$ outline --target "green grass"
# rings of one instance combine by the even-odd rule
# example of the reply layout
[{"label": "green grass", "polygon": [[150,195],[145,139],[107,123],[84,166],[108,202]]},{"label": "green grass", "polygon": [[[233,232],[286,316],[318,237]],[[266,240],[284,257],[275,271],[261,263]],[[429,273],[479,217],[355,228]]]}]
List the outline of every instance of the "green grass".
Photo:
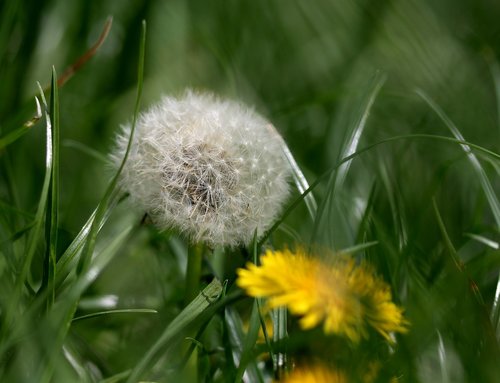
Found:
[{"label": "green grass", "polygon": [[[377,382],[386,382],[396,375],[400,382],[496,382],[500,380],[500,209],[499,194],[500,178],[499,5],[484,1],[326,1],[251,1],[231,2],[173,1],[65,2],[58,0],[41,2],[8,0],[0,3],[0,318],[0,382],[82,382],[189,381],[212,382],[239,381],[266,382],[296,363],[320,360],[361,377],[374,360],[382,364]],[[179,94],[187,87],[207,90],[248,103],[271,121],[282,135],[293,174],[293,192],[281,215],[269,232],[246,249],[202,249],[201,261],[187,255],[201,250],[171,232],[158,232],[117,188],[121,169],[112,169],[107,158],[121,123],[136,122],[139,112],[158,100],[162,94]],[[302,331],[294,317],[281,310],[266,314],[260,300],[249,299],[235,284],[235,270],[251,260],[257,263],[263,249],[298,245],[308,248],[345,251],[369,262],[386,281],[411,324],[409,333],[396,336],[396,343],[389,348],[376,333],[356,347],[335,336],[326,336],[318,329]],[[288,362],[283,368],[277,361],[282,355]]]}]

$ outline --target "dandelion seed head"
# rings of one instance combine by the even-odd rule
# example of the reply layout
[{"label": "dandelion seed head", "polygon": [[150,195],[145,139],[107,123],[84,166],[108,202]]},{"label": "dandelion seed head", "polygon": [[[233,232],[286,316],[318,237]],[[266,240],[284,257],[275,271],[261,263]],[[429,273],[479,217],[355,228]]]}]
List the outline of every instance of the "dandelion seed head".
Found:
[{"label": "dandelion seed head", "polygon": [[[204,94],[187,91],[182,98],[164,97],[161,101],[139,117],[129,157],[122,173],[121,187],[128,192],[135,203],[149,214],[155,224],[162,229],[175,228],[195,242],[202,241],[212,245],[224,245],[231,246],[249,244],[256,230],[258,236],[262,235],[276,219],[289,192],[288,179],[290,171],[282,151],[282,139],[268,121],[250,109],[236,102],[221,100],[210,94]],[[131,125],[126,125],[117,139],[116,151],[111,156],[117,165],[125,153]]]}]

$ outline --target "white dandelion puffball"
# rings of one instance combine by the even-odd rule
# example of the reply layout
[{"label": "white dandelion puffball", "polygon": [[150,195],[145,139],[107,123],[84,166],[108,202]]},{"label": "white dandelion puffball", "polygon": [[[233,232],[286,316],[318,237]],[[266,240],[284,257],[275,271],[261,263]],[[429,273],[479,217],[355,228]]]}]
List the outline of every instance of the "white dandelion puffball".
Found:
[{"label": "white dandelion puffball", "polygon": [[[232,246],[249,244],[256,232],[259,237],[269,228],[278,215],[289,192],[288,178],[290,170],[282,148],[282,139],[271,124],[252,110],[236,102],[221,100],[211,94],[204,94],[187,91],[182,98],[165,97],[138,118],[130,153],[122,174],[121,185],[139,207],[148,213],[154,223],[161,229],[175,228],[195,242],[203,241],[213,246],[221,245]],[[127,125],[117,140],[117,149],[113,155],[114,162],[118,164],[124,156],[131,127]]]}]

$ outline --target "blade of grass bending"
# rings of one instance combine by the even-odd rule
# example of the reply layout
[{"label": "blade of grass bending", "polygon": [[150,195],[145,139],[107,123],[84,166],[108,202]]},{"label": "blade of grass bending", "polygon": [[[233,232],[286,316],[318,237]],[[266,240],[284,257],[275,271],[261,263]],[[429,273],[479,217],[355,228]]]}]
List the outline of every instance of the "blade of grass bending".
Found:
[{"label": "blade of grass bending", "polygon": [[[298,190],[301,194],[309,188],[309,184],[305,176],[301,170],[291,152],[286,144],[284,140],[281,140],[282,144],[282,149],[289,164],[292,170],[293,179]],[[317,202],[312,193],[309,193],[304,200],[309,213],[312,219],[314,220],[317,210]]]},{"label": "blade of grass bending", "polygon": [[50,116],[52,123],[52,149],[53,153],[52,157],[51,182],[47,204],[45,225],[46,237],[46,248],[44,264],[44,269],[42,281],[41,290],[48,288],[47,303],[47,311],[51,306],[55,299],[55,287],[56,263],[58,221],[59,187],[59,142],[60,138],[59,117],[59,101],[57,81],[57,76],[54,66],[52,72],[50,103]]},{"label": "blade of grass bending", "polygon": [[26,133],[41,119],[42,115],[40,103],[37,96],[35,98],[36,108],[36,112],[32,118],[27,121],[20,127],[8,133],[4,136],[0,138],[0,151],[5,147],[14,142],[21,137]]},{"label": "blade of grass bending", "polygon": [[[341,158],[347,158],[356,153],[362,135],[365,129],[368,118],[375,101],[386,80],[387,75],[377,72],[369,89],[368,97],[364,101],[359,117],[355,122],[350,133],[350,137],[345,143],[341,154]],[[328,217],[333,217],[337,214],[333,210],[335,206],[336,202],[334,197],[338,189],[343,185],[351,164],[353,160],[347,160],[340,165],[335,172],[332,172],[327,187],[327,193],[320,205],[314,224],[311,236],[311,243],[315,242],[321,221],[327,207],[329,211]],[[333,243],[333,236],[329,236],[332,242],[332,247],[335,248],[335,243]]]},{"label": "blade of grass bending", "polygon": [[396,141],[412,139],[428,139],[456,144],[459,145],[466,145],[496,160],[500,160],[500,155],[485,148],[467,141],[457,139],[450,137],[436,135],[422,134],[409,134],[390,137],[368,145],[367,146],[344,158],[321,175],[299,196],[288,206],[280,217],[258,242],[258,246],[261,247],[270,236],[280,225],[291,212],[303,201],[306,196],[324,180],[331,176],[332,172],[335,172],[342,164],[355,158],[366,152],[371,150],[378,146]]},{"label": "blade of grass bending", "polygon": [[[387,75],[378,72],[376,73],[371,86],[371,89],[365,104],[362,109],[362,112],[352,129],[350,136],[342,151],[341,158],[347,157],[355,153],[359,145],[361,137],[364,132],[368,119],[369,115],[377,97],[387,79]],[[350,159],[340,166],[336,175],[336,187],[341,186],[344,182],[352,162]]]},{"label": "blade of grass bending", "polygon": [[[484,169],[481,165],[475,154],[471,150],[470,146],[466,144],[461,145],[479,179],[482,188],[485,194],[489,204],[497,226],[497,231],[500,231],[500,204],[493,188],[488,178]],[[425,93],[421,90],[417,90],[417,94],[430,106],[443,122],[457,140],[465,141],[461,133],[452,121],[436,103]],[[494,328],[498,335],[500,332],[500,302],[495,298],[492,308],[491,317]],[[500,272],[499,274],[497,284],[497,292],[500,288]]]},{"label": "blade of grass bending", "polygon": [[138,81],[137,94],[132,125],[129,140],[125,154],[120,166],[108,187],[103,198],[100,202],[96,211],[96,216],[92,223],[91,228],[80,257],[77,269],[77,273],[80,273],[88,268],[96,242],[98,231],[99,222],[101,221],[105,214],[108,205],[111,199],[113,192],[117,185],[118,180],[127,160],[133,140],[136,125],[139,113],[141,96],[142,96],[144,64],[145,51],[146,33],[146,23],[143,19],[140,44],[138,70]]},{"label": "blade of grass bending", "polygon": [[112,25],[113,17],[109,15],[104,25],[101,33],[96,42],[81,56],[72,64],[66,69],[57,81],[58,86],[61,87],[90,59],[95,55],[97,51],[102,45],[105,41],[108,35]]},{"label": "blade of grass bending", "polygon": [[[497,225],[497,230],[500,230],[500,203],[488,178],[484,169],[481,165],[475,154],[472,151],[469,145],[464,143],[460,145],[466,154],[471,164],[479,179],[480,183],[488,201]],[[465,140],[461,133],[453,122],[435,102],[425,93],[421,90],[416,90],[417,94],[424,100],[439,117],[457,140],[464,142]]]},{"label": "blade of grass bending", "polygon": [[166,328],[162,334],[154,344],[150,347],[145,355],[133,369],[127,380],[128,383],[135,383],[140,380],[145,371],[154,364],[154,363],[160,356],[160,351],[165,351],[175,343],[175,341],[183,337],[184,330],[198,318],[202,315],[202,313],[215,303],[219,297],[222,291],[222,285],[216,278],[195,298],[189,304]]},{"label": "blade of grass bending", "polygon": [[52,165],[52,125],[48,111],[48,107],[42,90],[41,95],[42,101],[45,107],[46,131],[46,151],[45,174],[40,197],[36,211],[34,224],[29,237],[24,258],[21,265],[20,271],[15,283],[13,294],[6,310],[0,332],[0,340],[4,340],[6,336],[10,333],[11,320],[14,313],[14,307],[19,305],[23,287],[27,281],[28,275],[33,257],[41,234],[42,225],[45,213],[49,191]]},{"label": "blade of grass bending", "polygon": [[[57,81],[58,86],[61,87],[90,59],[95,55],[97,51],[105,41],[111,28],[112,22],[112,17],[109,16],[104,25],[103,30],[94,45],[81,56],[71,65],[67,68]],[[20,127],[10,132],[0,139],[0,149],[15,141],[22,136],[42,117],[41,113],[37,113]],[[7,128],[8,131],[17,125],[22,123],[23,120],[29,116],[29,109],[27,104],[24,104],[21,108],[19,115],[21,119],[17,116],[13,119],[8,119],[4,124]],[[48,85],[43,91],[48,91],[49,87]],[[0,51],[3,46],[0,43]]]},{"label": "blade of grass bending", "polygon": [[156,314],[159,312],[154,309],[140,308],[132,308],[130,309],[121,309],[111,310],[96,312],[77,317],[73,318],[71,322],[74,322],[97,317],[110,315],[121,314],[139,313],[140,314],[144,313],[149,314]]}]

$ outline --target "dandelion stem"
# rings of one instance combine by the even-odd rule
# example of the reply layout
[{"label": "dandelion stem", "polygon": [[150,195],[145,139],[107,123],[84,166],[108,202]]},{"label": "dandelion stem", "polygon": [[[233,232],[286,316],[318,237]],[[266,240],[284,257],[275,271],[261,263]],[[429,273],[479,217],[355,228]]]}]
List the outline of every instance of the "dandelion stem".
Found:
[{"label": "dandelion stem", "polygon": [[189,245],[188,254],[186,274],[186,284],[184,300],[186,306],[199,292],[199,285],[201,273],[202,258],[204,250],[204,245],[200,243]]}]

